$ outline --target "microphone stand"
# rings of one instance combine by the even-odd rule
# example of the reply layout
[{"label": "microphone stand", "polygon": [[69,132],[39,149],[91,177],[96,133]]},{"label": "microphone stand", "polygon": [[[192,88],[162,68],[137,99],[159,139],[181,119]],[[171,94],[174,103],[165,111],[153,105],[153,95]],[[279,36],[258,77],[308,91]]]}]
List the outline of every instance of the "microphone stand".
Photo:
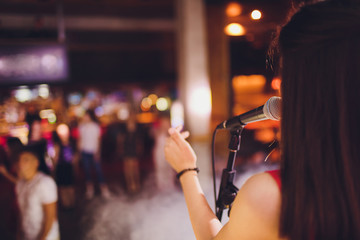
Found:
[{"label": "microphone stand", "polygon": [[230,215],[231,205],[235,198],[239,189],[233,184],[235,178],[236,172],[233,168],[234,168],[234,164],[236,157],[236,155],[240,148],[241,135],[244,125],[239,128],[230,130],[231,135],[230,142],[228,147],[230,152],[228,157],[227,168],[223,169],[218,197],[216,203],[216,214],[217,218],[221,221],[222,216],[224,209],[229,208],[228,214]]}]

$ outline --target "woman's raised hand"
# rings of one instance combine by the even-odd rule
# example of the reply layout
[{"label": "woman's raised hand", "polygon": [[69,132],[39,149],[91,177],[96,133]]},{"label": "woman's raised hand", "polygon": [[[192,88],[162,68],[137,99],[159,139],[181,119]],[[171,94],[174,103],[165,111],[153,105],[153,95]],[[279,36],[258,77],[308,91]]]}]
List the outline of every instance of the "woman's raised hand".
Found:
[{"label": "woman's raised hand", "polygon": [[177,173],[185,169],[190,168],[196,168],[196,156],[192,148],[189,143],[185,140],[189,135],[188,131],[181,132],[182,126],[175,128],[170,128],[168,131],[170,136],[167,140],[165,146],[165,157],[167,161]]}]

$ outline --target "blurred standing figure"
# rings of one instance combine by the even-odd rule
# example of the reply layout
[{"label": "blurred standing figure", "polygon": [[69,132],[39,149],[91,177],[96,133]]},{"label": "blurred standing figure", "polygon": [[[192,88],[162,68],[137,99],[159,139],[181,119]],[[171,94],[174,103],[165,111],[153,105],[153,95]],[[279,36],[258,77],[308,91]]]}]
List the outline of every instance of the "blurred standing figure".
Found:
[{"label": "blurred standing figure", "polygon": [[52,138],[54,146],[55,152],[54,158],[55,168],[55,178],[57,183],[59,187],[60,202],[63,207],[68,209],[74,207],[75,203],[74,175],[73,168],[73,162],[74,152],[69,140],[69,127],[65,124],[60,124],[54,132]]},{"label": "blurred standing figure", "polygon": [[39,116],[37,118],[33,120],[31,127],[30,125],[31,132],[30,130],[31,133],[29,137],[28,147],[30,148],[32,152],[36,153],[40,163],[39,164],[39,170],[46,174],[50,175],[50,170],[47,164],[46,165],[45,157],[47,153],[47,143],[46,139],[43,138],[42,133],[41,120]]},{"label": "blurred standing figure", "polygon": [[34,104],[29,104],[26,109],[25,120],[29,127],[28,138],[29,138],[29,140],[32,133],[31,125],[32,127],[33,122],[40,119],[39,117],[39,113]]},{"label": "blurred standing figure", "polygon": [[[33,240],[60,240],[58,220],[57,219],[57,188],[53,179],[38,170],[39,164],[39,160],[35,154],[29,151],[25,151],[20,154],[18,162],[18,175],[19,179],[14,178],[16,183],[16,192],[20,211],[21,221],[20,239]],[[6,176],[11,175],[3,168],[0,172]]]},{"label": "blurred standing figure", "polygon": [[[12,183],[16,183],[17,179],[15,176],[16,172],[15,166],[19,156],[23,148],[23,145],[19,139],[15,137],[8,137],[6,143],[4,147],[4,151],[5,152],[1,151],[0,166],[0,173],[4,176],[0,176],[0,227],[1,237],[4,239],[16,239],[16,234],[18,230],[19,222],[19,211],[16,198],[15,185]],[[0,150],[3,150],[1,146]]]},{"label": "blurred standing figure", "polygon": [[96,117],[94,111],[90,110],[87,110],[79,126],[79,138],[78,147],[81,154],[82,163],[85,171],[86,179],[86,198],[91,199],[94,195],[94,186],[92,182],[91,173],[91,167],[93,166],[96,172],[102,196],[106,198],[110,197],[110,193],[106,184],[104,178],[101,166],[100,152],[101,134],[101,130]]},{"label": "blurred standing figure", "polygon": [[142,143],[140,140],[139,133],[135,117],[134,115],[129,117],[126,123],[126,128],[123,140],[122,142],[124,162],[124,172],[127,190],[131,193],[134,193],[138,191],[140,187],[139,161],[139,156],[141,156],[142,148]]}]

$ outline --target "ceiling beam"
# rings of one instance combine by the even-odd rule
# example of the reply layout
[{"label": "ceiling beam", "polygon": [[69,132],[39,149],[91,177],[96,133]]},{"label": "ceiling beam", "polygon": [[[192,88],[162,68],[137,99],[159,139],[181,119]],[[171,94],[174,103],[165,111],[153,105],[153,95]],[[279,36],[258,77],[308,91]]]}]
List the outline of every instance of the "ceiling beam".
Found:
[{"label": "ceiling beam", "polygon": [[[174,31],[175,27],[175,21],[172,19],[141,19],[98,16],[64,16],[65,29],[81,31],[156,31],[165,32]],[[45,16],[37,17],[33,15],[0,14],[1,28],[6,29],[29,29],[35,28],[36,20],[42,29],[57,29],[57,18],[54,16]]]}]

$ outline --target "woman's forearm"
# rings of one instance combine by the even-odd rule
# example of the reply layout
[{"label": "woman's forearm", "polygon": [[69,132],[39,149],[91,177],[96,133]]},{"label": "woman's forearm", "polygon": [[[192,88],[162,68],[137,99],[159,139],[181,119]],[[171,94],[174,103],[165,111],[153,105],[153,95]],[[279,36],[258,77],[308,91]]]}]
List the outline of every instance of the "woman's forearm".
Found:
[{"label": "woman's forearm", "polygon": [[196,172],[187,172],[180,177],[181,186],[183,190],[185,199],[188,209],[193,229],[197,240],[206,240],[213,239],[218,233],[222,227],[222,225],[213,212],[210,207],[205,197],[199,182]]}]

